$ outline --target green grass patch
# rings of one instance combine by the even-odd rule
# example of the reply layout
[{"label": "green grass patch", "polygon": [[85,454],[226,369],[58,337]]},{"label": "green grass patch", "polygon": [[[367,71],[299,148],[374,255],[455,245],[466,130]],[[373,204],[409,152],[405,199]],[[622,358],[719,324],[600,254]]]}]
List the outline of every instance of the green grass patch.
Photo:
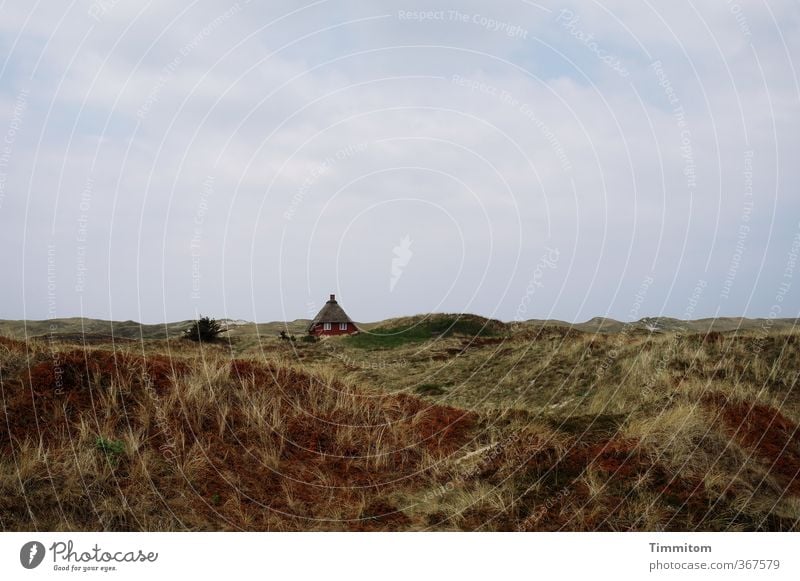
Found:
[{"label": "green grass patch", "polygon": [[566,417],[552,418],[546,418],[545,421],[554,429],[577,436],[581,436],[585,439],[590,440],[592,436],[597,436],[610,437],[617,433],[624,422],[627,418],[627,414],[617,414],[607,413],[596,415],[589,414],[585,415],[574,415]]},{"label": "green grass patch", "polygon": [[420,395],[427,396],[440,396],[446,394],[447,390],[441,386],[434,384],[427,383],[429,384],[423,384],[415,388],[415,392]]},{"label": "green grass patch", "polygon": [[118,462],[120,457],[124,455],[125,451],[125,447],[124,442],[105,438],[99,436],[96,440],[95,447],[104,454],[107,460],[115,467]]},{"label": "green grass patch", "polygon": [[454,336],[477,337],[491,337],[501,335],[503,331],[503,323],[473,315],[435,315],[430,317],[418,318],[411,318],[372,329],[347,338],[347,342],[350,346],[365,349],[398,347],[406,344],[422,342],[434,339]]}]

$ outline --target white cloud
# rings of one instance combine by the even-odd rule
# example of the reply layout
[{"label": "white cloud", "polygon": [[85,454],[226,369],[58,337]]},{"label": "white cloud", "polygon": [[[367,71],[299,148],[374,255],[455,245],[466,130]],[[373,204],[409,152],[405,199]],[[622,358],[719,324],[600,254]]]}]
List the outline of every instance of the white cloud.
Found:
[{"label": "white cloud", "polygon": [[[88,282],[82,296],[92,315],[151,319],[191,317],[193,308],[238,318],[270,319],[305,315],[305,303],[339,289],[370,318],[434,309],[471,310],[511,319],[544,246],[558,247],[562,258],[529,315],[576,319],[602,314],[623,317],[642,278],[652,271],[660,284],[643,308],[680,316],[695,280],[704,276],[714,288],[728,269],[743,211],[743,155],[754,149],[757,192],[747,256],[737,275],[737,302],[719,300],[717,289],[707,291],[704,315],[718,308],[762,314],[781,264],[765,243],[770,234],[778,244],[794,234],[788,216],[798,205],[783,193],[797,188],[797,87],[794,72],[796,9],[783,2],[766,9],[746,5],[747,36],[729,5],[708,3],[661,6],[550,4],[550,12],[523,4],[501,9],[467,1],[437,7],[472,16],[419,23],[398,18],[396,3],[321,3],[266,26],[297,6],[203,3],[111,4],[93,20],[89,2],[70,12],[51,2],[23,27],[28,12],[18,4],[0,18],[3,46],[22,31],[0,83],[0,100],[6,112],[21,83],[30,87],[30,108],[8,178],[14,189],[0,208],[3,231],[19,233],[24,219],[28,237],[7,236],[3,267],[17,272],[26,264],[26,291],[4,289],[2,316],[20,316],[23,298],[30,316],[44,316],[43,241],[54,239],[59,248],[60,314],[75,314],[80,296],[71,290],[77,256],[76,226],[87,178],[93,183],[88,225]],[[414,260],[390,298],[386,284],[391,249],[405,234],[414,239]],[[687,121],[682,128],[650,62],[660,59]],[[562,6],[580,15],[584,42],[555,21]],[[770,265],[754,303],[746,303],[763,256]],[[597,58],[598,50],[617,55],[630,75],[622,76]],[[189,300],[198,266],[202,274],[200,300]],[[207,176],[214,176],[211,196],[202,189]],[[419,1],[402,9],[414,12],[429,6]],[[495,32],[474,15],[495,19]],[[503,35],[512,25],[529,34]]]}]

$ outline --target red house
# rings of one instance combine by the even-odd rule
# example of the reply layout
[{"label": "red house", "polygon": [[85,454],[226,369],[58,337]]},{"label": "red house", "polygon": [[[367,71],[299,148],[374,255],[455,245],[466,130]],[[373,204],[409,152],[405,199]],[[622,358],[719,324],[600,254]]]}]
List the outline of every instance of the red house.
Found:
[{"label": "red house", "polygon": [[335,295],[331,293],[330,298],[316,316],[311,322],[307,330],[309,334],[317,336],[346,335],[357,333],[359,330],[355,324],[345,312],[336,300]]}]

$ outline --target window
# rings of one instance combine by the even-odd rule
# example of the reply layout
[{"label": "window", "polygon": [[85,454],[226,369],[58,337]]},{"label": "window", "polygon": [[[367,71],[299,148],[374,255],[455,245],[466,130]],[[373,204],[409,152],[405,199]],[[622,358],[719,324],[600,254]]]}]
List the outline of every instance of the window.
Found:
[{"label": "window", "polygon": [[346,323],[339,323],[339,330],[344,331],[346,331],[348,328],[348,324]]},{"label": "window", "polygon": [[323,326],[323,330],[327,331],[330,330],[331,330],[331,323],[324,323]]}]

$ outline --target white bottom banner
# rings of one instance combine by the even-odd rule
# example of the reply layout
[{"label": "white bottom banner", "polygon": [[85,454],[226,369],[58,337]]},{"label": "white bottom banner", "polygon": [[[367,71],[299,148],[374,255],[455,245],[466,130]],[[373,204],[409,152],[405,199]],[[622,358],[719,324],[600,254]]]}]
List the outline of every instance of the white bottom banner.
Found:
[{"label": "white bottom banner", "polygon": [[0,573],[3,579],[47,579],[54,578],[123,580],[149,578],[187,578],[186,574],[209,580],[219,576],[226,579],[255,578],[349,580],[449,579],[574,578],[581,574],[593,579],[800,579],[799,557],[800,537],[798,533],[191,533],[1,533],[0,538]]}]

